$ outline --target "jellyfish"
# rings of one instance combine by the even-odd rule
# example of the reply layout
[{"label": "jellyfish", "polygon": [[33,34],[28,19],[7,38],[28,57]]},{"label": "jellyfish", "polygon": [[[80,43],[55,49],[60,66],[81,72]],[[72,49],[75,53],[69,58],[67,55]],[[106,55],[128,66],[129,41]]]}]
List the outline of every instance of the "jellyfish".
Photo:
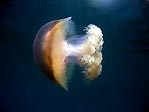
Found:
[{"label": "jellyfish", "polygon": [[33,43],[33,53],[36,64],[38,65],[41,70],[50,80],[59,85],[66,90],[68,90],[68,82],[71,74],[67,73],[67,69],[69,69],[68,63],[69,64],[77,64],[81,67],[83,68],[82,71],[85,77],[85,79],[92,80],[99,76],[101,74],[102,68],[101,61],[102,63],[102,55],[103,35],[101,29],[95,25],[91,24],[84,28],[85,34],[83,35],[76,35],[74,22],[70,19],[72,18],[70,17],[64,19],[56,20],[49,22],[41,27],[36,35],[36,36]]}]

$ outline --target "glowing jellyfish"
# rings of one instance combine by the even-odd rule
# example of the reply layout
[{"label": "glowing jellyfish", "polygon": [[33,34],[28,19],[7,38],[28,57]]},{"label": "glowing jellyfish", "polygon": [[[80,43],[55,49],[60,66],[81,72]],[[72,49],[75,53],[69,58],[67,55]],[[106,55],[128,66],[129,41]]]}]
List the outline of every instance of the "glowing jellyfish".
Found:
[{"label": "glowing jellyfish", "polygon": [[73,22],[69,16],[68,18],[57,20],[52,21],[48,23],[41,27],[41,28],[38,32],[34,41],[33,48],[33,52],[35,60],[37,64],[43,72],[47,75],[49,79],[58,84],[66,90],[67,90],[67,85],[69,78],[68,74],[66,72],[68,62],[69,63],[74,63],[74,62],[78,64],[82,67],[84,68],[84,73],[86,78],[90,80],[94,79],[95,78],[101,73],[102,67],[101,63],[102,59],[102,55],[101,50],[102,50],[103,40],[102,36],[103,36],[101,29],[96,26],[92,24],[88,25],[85,29],[86,34],[84,36],[82,35],[75,35],[75,27]]}]

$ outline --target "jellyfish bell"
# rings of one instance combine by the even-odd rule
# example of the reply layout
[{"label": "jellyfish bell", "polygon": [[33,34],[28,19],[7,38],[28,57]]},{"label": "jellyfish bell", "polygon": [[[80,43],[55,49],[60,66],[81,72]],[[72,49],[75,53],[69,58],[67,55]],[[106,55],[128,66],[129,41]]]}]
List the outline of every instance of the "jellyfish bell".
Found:
[{"label": "jellyfish bell", "polygon": [[68,87],[67,87],[70,74],[66,73],[68,67],[67,64],[70,63],[75,63],[80,65],[80,66],[84,68],[84,73],[86,78],[91,80],[97,77],[101,72],[102,68],[101,64],[102,58],[102,53],[101,53],[103,42],[102,33],[101,29],[96,26],[91,24],[87,27],[85,28],[86,34],[84,35],[75,35],[75,27],[74,23],[71,19],[71,17],[68,17],[68,18],[57,20],[52,21],[42,26],[38,32],[35,38],[33,45],[33,53],[35,60],[36,63],[44,73],[45,74],[46,74],[49,79],[58,84],[66,90],[68,90]]},{"label": "jellyfish bell", "polygon": [[67,90],[67,81],[65,71],[66,66],[64,62],[65,56],[65,52],[63,49],[63,44],[65,39],[66,31],[68,35],[69,32],[70,34],[69,26],[73,23],[69,20],[72,18],[65,18],[67,19],[56,20],[48,23],[41,27],[41,28],[38,32],[34,41],[33,47],[34,57],[37,64],[41,69],[48,77],[50,79],[54,82],[60,85]]}]

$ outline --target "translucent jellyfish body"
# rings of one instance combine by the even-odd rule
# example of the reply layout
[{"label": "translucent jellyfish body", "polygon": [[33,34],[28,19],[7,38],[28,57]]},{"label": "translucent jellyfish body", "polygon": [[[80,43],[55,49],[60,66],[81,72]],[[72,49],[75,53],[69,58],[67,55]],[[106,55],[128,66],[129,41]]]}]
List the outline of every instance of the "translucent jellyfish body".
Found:
[{"label": "translucent jellyfish body", "polygon": [[55,20],[50,22],[42,26],[38,32],[35,38],[33,45],[33,52],[36,64],[40,67],[44,74],[46,74],[48,78],[62,87],[66,90],[68,90],[68,85],[69,75],[71,74],[67,74],[67,64],[75,63],[80,65],[81,68],[82,66],[84,70],[83,72],[86,79],[92,80],[96,78],[96,77],[100,75],[102,68],[101,62],[102,60],[102,54],[103,36],[101,29],[96,26],[92,24],[89,25],[83,30],[87,33],[84,35],[75,35],[75,27],[73,22],[70,17],[65,19]]}]

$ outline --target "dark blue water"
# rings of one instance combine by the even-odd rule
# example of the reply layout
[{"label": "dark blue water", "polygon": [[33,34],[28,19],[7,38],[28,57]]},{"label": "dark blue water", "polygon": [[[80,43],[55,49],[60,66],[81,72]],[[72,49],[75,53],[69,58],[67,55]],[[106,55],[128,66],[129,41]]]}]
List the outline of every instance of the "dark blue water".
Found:
[{"label": "dark blue water", "polygon": [[[144,0],[108,0],[97,2],[95,7],[92,3],[88,3],[89,0],[1,0],[0,3],[0,74],[0,112],[64,112],[62,111],[69,112],[149,112],[149,38],[149,2]],[[54,84],[50,81],[47,78],[34,63],[32,48],[33,41],[37,32],[42,25],[52,20],[64,18],[71,16],[73,21],[76,23],[76,28],[78,33],[83,33],[84,27],[91,23],[95,24],[101,28],[104,34],[103,61],[103,70],[101,76],[91,82],[83,81],[83,75],[80,68],[77,65],[73,73],[73,78],[70,84],[68,93],[60,87]]]}]

